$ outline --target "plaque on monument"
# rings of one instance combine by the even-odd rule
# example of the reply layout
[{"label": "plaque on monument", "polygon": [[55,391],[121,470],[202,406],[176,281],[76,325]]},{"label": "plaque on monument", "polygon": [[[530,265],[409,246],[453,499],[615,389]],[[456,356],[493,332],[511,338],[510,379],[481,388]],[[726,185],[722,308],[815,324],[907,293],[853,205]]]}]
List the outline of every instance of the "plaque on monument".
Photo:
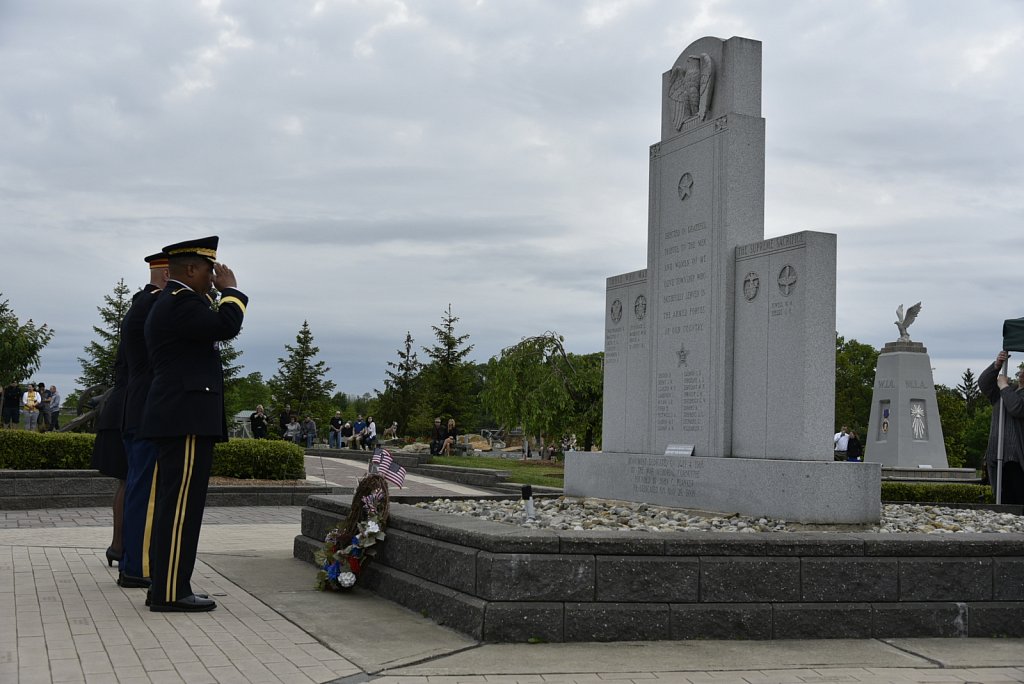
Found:
[{"label": "plaque on monument", "polygon": [[603,428],[608,450],[644,452],[649,448],[648,432],[644,428],[649,411],[650,389],[649,374],[647,370],[648,353],[647,273],[645,269],[609,278],[607,283],[604,370],[605,401],[603,407]]},{"label": "plaque on monument", "polygon": [[803,460],[833,460],[831,437],[835,398],[834,385],[835,363],[835,299],[836,235],[806,231],[742,246],[736,249],[733,433],[733,456],[752,458],[777,458],[781,456]]}]

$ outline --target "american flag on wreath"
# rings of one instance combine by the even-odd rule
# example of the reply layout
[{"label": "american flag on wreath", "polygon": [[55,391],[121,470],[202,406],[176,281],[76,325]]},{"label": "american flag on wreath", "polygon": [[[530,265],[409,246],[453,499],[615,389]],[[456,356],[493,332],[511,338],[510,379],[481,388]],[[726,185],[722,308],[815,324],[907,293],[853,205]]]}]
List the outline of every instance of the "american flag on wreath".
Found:
[{"label": "american flag on wreath", "polygon": [[406,477],[406,469],[394,460],[392,454],[387,450],[379,447],[374,450],[371,460],[370,473],[377,472],[390,482],[401,488],[402,488]]}]

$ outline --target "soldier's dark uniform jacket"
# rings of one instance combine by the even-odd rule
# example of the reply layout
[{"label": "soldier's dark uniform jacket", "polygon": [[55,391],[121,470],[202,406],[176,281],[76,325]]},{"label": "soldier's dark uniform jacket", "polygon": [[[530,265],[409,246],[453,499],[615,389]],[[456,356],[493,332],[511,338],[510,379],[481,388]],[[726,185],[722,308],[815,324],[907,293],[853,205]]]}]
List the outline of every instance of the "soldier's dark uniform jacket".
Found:
[{"label": "soldier's dark uniform jacket", "polygon": [[218,343],[235,337],[240,331],[248,298],[237,289],[227,288],[222,292],[218,310],[211,309],[211,300],[204,294],[197,293],[179,282],[171,280],[157,297],[145,324],[145,335],[152,371],[152,383],[147,399],[138,436],[147,439],[188,435],[214,437],[218,441],[227,441],[227,428],[223,397],[223,375]]},{"label": "soldier's dark uniform jacket", "polygon": [[[161,290],[150,282],[135,297],[121,325],[121,342],[128,368],[128,381],[121,429],[128,465],[124,498],[123,535],[123,555],[119,564],[120,575],[119,582],[122,586],[138,586],[144,583],[139,578],[149,577],[148,548],[145,542],[151,534],[156,453],[155,445],[136,438],[152,377],[144,334],[147,317]],[[167,268],[167,258],[158,253],[145,258],[152,268]]]},{"label": "soldier's dark uniform jacket", "polygon": [[128,370],[128,382],[126,391],[121,431],[126,435],[134,435],[140,426],[147,393],[152,380],[147,349],[144,336],[144,327],[149,313],[161,290],[152,284],[148,284],[133,297],[133,302],[125,316],[121,328],[121,338]]}]

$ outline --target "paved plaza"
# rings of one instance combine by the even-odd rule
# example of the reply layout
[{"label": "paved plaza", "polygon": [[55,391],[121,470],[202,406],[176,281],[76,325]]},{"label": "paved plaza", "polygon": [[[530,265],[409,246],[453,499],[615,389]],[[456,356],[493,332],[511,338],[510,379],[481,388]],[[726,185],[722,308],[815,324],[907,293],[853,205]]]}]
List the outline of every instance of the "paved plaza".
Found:
[{"label": "paved plaza", "polygon": [[[313,589],[314,568],[292,558],[292,541],[299,531],[299,507],[219,507],[206,510],[194,585],[218,601],[216,611],[195,614],[151,613],[143,604],[145,591],[116,586],[116,567],[109,568],[102,554],[110,541],[110,509],[0,511],[0,683],[71,682],[186,682],[190,684],[241,682],[379,682],[383,684],[535,683],[600,682],[743,683],[860,682],[905,684],[915,682],[1024,682],[1024,640],[946,639],[831,640],[756,642],[655,642],[603,644],[482,644],[361,589],[345,594],[324,594]],[[318,459],[306,459],[309,474],[346,487],[366,465],[327,457],[322,471]],[[404,493],[443,496],[481,490],[411,475]]]}]

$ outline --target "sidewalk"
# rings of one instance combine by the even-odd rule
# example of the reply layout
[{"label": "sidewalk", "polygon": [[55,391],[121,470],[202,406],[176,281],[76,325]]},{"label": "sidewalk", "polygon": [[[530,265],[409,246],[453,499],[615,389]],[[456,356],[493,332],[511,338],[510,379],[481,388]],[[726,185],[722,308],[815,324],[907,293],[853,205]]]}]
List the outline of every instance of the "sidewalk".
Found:
[{"label": "sidewalk", "polygon": [[[620,681],[690,683],[742,683],[859,682],[907,684],[913,682],[1024,682],[1024,640],[958,640],[922,639],[747,642],[658,642],[598,644],[481,644],[360,589],[347,594],[320,593],[313,589],[314,567],[291,558],[292,541],[299,529],[299,507],[219,508],[207,509],[194,584],[219,602],[216,611],[196,614],[150,613],[143,605],[145,591],[115,586],[116,567],[109,569],[102,554],[110,540],[110,510],[0,511],[0,682],[189,682],[378,682],[382,684],[537,683]],[[462,486],[416,477],[415,486],[443,492]],[[343,462],[337,470],[355,468]]]}]

